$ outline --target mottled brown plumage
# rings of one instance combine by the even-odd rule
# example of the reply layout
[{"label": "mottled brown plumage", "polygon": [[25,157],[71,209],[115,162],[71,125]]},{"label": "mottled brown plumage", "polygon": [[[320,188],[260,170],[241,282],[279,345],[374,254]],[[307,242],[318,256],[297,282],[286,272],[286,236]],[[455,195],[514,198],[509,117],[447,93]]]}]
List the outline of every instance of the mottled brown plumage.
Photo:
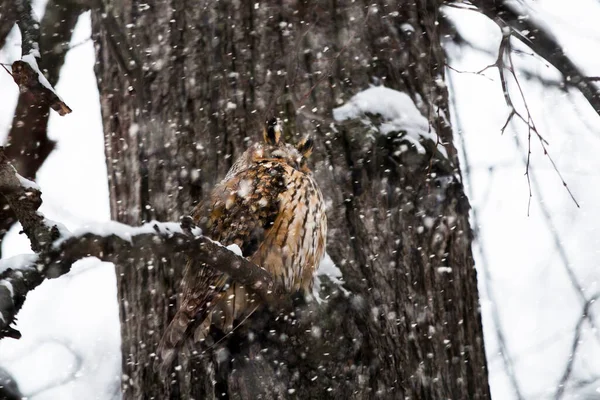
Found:
[{"label": "mottled brown plumage", "polygon": [[[312,142],[305,138],[295,147],[281,141],[281,127],[275,120],[271,120],[264,132],[264,143],[254,144],[237,160],[223,180],[214,189],[209,198],[195,209],[193,215],[205,235],[225,245],[238,244],[244,257],[269,271],[290,294],[299,291],[311,293],[313,283],[313,276],[324,254],[327,224],[322,196],[305,161],[312,151]],[[213,269],[189,263],[184,273],[182,299],[179,310],[164,334],[159,351],[163,361],[163,367],[169,368],[179,348],[190,338],[200,342],[205,338],[211,325],[226,333],[232,330],[235,321],[240,321],[251,313],[260,305],[258,299],[245,290],[243,286],[231,280],[228,276]]]}]

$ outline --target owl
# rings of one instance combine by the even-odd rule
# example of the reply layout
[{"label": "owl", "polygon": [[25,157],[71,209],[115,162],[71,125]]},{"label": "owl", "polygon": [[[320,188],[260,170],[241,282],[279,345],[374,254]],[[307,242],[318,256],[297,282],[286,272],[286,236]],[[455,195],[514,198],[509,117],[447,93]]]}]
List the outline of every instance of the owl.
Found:
[{"label": "owl", "polygon": [[[256,143],[243,153],[230,169],[225,177],[213,190],[208,199],[197,206],[192,216],[203,230],[203,234],[224,245],[237,245],[241,250],[243,256],[253,263],[266,269],[287,293],[303,292],[309,294],[312,290],[314,274],[324,254],[326,240],[327,222],[322,194],[307,164],[313,146],[312,139],[304,138],[295,147],[283,141],[281,123],[273,118],[267,124],[263,133],[264,143]],[[261,305],[260,300],[242,285],[234,281],[227,275],[208,267],[188,261],[182,283],[182,298],[179,309],[163,335],[158,352],[162,359],[162,371],[168,370],[179,349],[190,339],[202,343],[212,325],[225,333],[229,332]]]}]

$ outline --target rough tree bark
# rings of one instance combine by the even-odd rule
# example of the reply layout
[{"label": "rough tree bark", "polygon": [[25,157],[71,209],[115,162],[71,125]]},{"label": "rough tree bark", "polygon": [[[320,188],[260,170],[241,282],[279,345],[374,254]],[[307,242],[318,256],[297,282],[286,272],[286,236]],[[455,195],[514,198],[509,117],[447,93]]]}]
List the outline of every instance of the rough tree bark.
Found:
[{"label": "rough tree bark", "polygon": [[[435,0],[362,2],[341,0],[258,2],[236,0],[188,2],[181,0],[147,3],[134,0],[108,1],[93,15],[93,32],[97,35],[97,74],[102,107],[113,219],[132,225],[153,219],[173,220],[190,212],[250,142],[260,139],[260,127],[267,116],[278,115],[286,120],[288,140],[308,132],[315,138],[314,171],[328,203],[329,232],[328,253],[343,273],[347,295],[325,278],[322,293],[328,302],[300,305],[293,318],[276,318],[277,311],[260,312],[220,345],[221,351],[184,360],[171,380],[161,380],[153,369],[156,345],[174,311],[183,265],[149,258],[135,266],[117,265],[123,356],[124,398],[240,398],[346,398],[481,399],[490,398],[468,218],[469,205],[463,191],[449,120],[443,55],[438,28],[440,2]],[[424,155],[414,149],[399,151],[406,144],[400,134],[375,135],[360,122],[334,123],[331,110],[374,82],[408,93],[437,132],[451,159],[444,159],[430,142]]]},{"label": "rough tree bark", "polygon": [[11,0],[0,0],[0,17],[3,22],[0,26],[0,49],[4,46],[6,39],[16,20],[16,13],[14,9],[14,2]]}]

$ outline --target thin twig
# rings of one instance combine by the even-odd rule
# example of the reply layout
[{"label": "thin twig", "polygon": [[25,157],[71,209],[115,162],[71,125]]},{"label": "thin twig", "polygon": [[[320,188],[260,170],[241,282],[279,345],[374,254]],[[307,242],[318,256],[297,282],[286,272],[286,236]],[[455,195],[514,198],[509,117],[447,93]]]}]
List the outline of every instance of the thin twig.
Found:
[{"label": "thin twig", "polygon": [[4,69],[11,77],[13,76],[11,71],[6,68],[6,64],[0,63]]},{"label": "thin twig", "polygon": [[453,71],[457,73],[464,74],[471,74],[480,76],[490,81],[494,81],[491,78],[485,75],[478,71],[468,71],[460,70],[446,63],[446,67]]},{"label": "thin twig", "polygon": [[574,364],[579,346],[581,341],[581,335],[584,322],[588,320],[588,316],[590,312],[590,308],[599,297],[600,299],[600,293],[597,293],[586,302],[583,307],[582,314],[578,320],[575,329],[575,331],[571,347],[571,351],[569,359],[562,375],[557,385],[557,389],[554,398],[556,400],[560,400],[563,396],[572,373]]},{"label": "thin twig", "polygon": [[[515,68],[513,62],[512,56],[509,51],[508,58],[510,63],[510,67],[509,71],[511,72],[519,90],[522,99],[528,115],[529,137],[529,143],[532,131],[536,134],[543,149],[545,154],[550,161],[556,173],[560,179],[563,185],[569,194],[571,198],[578,208],[581,208],[577,201],[561,174],[553,159],[550,155],[547,148],[548,142],[541,135],[535,125],[525,97],[524,92],[518,79],[515,72]],[[530,148],[529,153],[530,155]]]},{"label": "thin twig", "polygon": [[[558,234],[558,230],[555,226],[553,220],[552,215],[546,203],[544,202],[538,196],[538,204],[545,220],[548,226],[548,230],[552,238],[554,245],[557,250],[559,257],[572,286],[576,294],[584,305],[590,301],[585,295],[585,291],[572,268],[567,252]],[[590,315],[585,316],[589,321],[590,325],[594,328],[596,338],[600,344],[600,331],[594,317]],[[531,183],[534,190],[538,193],[540,193],[540,187],[534,174],[532,168],[531,175]],[[523,147],[518,136],[514,135],[515,142],[517,149],[523,152]],[[522,162],[526,162],[525,158]]]},{"label": "thin twig", "polygon": [[[502,39],[500,43],[497,58],[495,62],[478,71],[479,74],[490,68],[497,68],[499,73],[504,99],[510,111],[508,116],[504,124],[501,129],[501,134],[503,134],[510,121],[516,116],[528,126],[528,143],[526,167],[525,175],[527,179],[529,194],[527,210],[527,215],[529,215],[532,195],[530,174],[531,138],[533,132],[538,139],[546,156],[550,161],[556,173],[575,204],[579,208],[580,206],[549,153],[547,148],[548,142],[540,133],[536,126],[527,102],[523,89],[517,76],[512,56],[512,47],[510,41],[511,36],[514,31],[500,20],[498,23],[501,27],[502,35]],[[509,71],[516,84],[527,114],[526,118],[517,110],[512,100],[508,86],[508,82],[505,71]],[[505,56],[508,61],[508,65],[504,62]]]}]

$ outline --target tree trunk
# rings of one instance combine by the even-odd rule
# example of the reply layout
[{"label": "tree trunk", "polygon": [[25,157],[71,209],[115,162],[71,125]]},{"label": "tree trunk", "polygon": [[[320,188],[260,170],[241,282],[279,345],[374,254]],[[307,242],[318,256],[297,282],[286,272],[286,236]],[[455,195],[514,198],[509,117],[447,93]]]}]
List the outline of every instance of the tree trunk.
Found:
[{"label": "tree trunk", "polygon": [[[99,34],[97,74],[101,97],[113,219],[132,225],[151,220],[174,220],[190,212],[251,142],[259,140],[264,119],[275,114],[284,119],[289,141],[308,133],[316,140],[312,166],[328,205],[329,230],[327,251],[343,274],[345,291],[324,277],[320,296],[328,300],[299,305],[293,317],[278,318],[272,310],[256,313],[245,325],[205,354],[182,360],[171,380],[161,380],[153,368],[156,346],[174,311],[184,263],[149,259],[144,264],[116,266],[123,342],[123,392],[125,398],[239,398],[344,398],[481,399],[490,398],[468,218],[469,205],[463,191],[449,119],[439,25],[438,0],[360,2],[343,0],[258,2],[237,0],[199,1],[170,0],[149,5],[135,0],[109,1],[104,9],[93,12],[93,34]],[[401,132],[380,135],[358,121],[336,123],[331,111],[374,82],[407,93],[427,118],[450,156],[445,159],[432,142],[425,143],[425,154],[408,145]]]}]

